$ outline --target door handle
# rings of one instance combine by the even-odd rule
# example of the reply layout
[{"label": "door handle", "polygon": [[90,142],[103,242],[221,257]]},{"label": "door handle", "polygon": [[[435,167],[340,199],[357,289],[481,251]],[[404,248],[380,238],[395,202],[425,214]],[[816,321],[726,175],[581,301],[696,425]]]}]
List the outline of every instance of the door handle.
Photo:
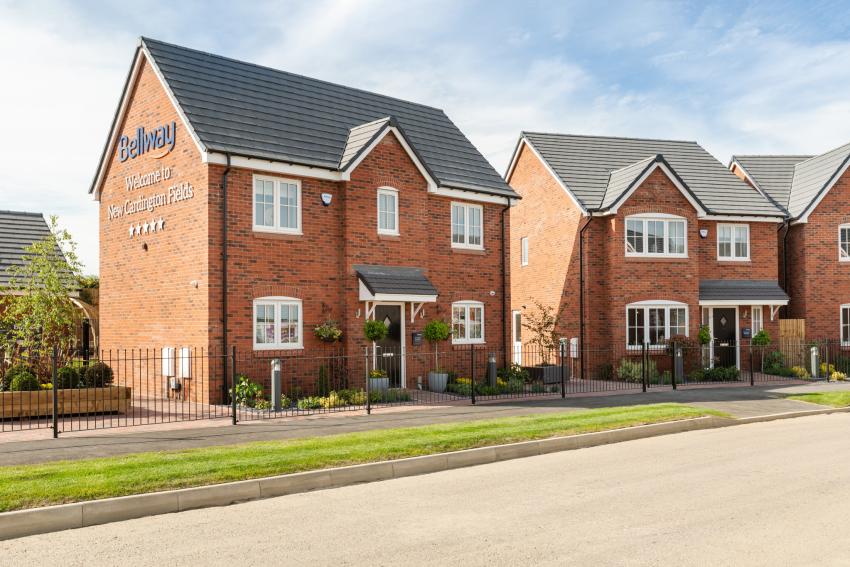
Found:
[{"label": "door handle", "polygon": [[394,353],[382,353],[382,356],[388,358],[393,357],[394,355]]}]

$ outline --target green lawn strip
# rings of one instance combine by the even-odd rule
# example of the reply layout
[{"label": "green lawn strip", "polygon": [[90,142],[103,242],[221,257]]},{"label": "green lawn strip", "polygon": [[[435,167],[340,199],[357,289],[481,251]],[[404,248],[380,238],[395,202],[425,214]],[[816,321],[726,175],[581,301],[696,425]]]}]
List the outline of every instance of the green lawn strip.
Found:
[{"label": "green lawn strip", "polygon": [[680,404],[661,404],[606,408],[575,412],[564,412],[397,429],[380,430],[337,435],[175,451],[140,453],[114,457],[4,467],[0,468],[0,511],[4,511],[226,482],[348,465],[439,453],[499,444],[606,430],[724,413]]},{"label": "green lawn strip", "polygon": [[850,391],[834,391],[830,392],[823,392],[811,393],[788,395],[787,398],[795,400],[808,402],[825,406],[829,406],[839,408],[850,406]]}]

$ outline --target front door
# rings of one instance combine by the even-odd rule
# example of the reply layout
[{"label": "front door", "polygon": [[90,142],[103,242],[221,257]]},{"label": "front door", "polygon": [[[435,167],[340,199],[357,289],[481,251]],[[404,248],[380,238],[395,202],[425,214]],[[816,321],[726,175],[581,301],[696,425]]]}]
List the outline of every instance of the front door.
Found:
[{"label": "front door", "polygon": [[513,362],[518,365],[522,365],[522,319],[520,311],[513,311]]},{"label": "front door", "polygon": [[402,387],[403,374],[402,329],[402,307],[398,305],[376,305],[374,315],[375,320],[382,321],[386,324],[389,330],[386,338],[376,343],[377,367],[386,371],[390,379],[390,387]]},{"label": "front door", "polygon": [[724,367],[731,367],[737,365],[736,356],[736,340],[737,336],[736,327],[736,308],[713,308],[713,323],[715,366]]}]

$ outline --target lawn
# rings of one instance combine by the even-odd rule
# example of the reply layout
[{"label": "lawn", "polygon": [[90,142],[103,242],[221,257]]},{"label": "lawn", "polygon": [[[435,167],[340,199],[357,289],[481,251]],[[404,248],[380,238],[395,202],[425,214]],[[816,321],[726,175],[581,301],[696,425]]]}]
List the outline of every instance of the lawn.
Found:
[{"label": "lawn", "polygon": [[354,464],[396,459],[512,442],[576,434],[713,415],[724,415],[719,412],[678,404],[668,403],[536,415],[298,439],[176,451],[140,453],[116,457],[4,467],[0,469],[0,512],[55,504],[205,485]]},{"label": "lawn", "polygon": [[792,395],[786,396],[790,399],[798,400],[826,406],[830,406],[838,408],[850,406],[850,391],[834,391],[828,392],[809,393]]}]

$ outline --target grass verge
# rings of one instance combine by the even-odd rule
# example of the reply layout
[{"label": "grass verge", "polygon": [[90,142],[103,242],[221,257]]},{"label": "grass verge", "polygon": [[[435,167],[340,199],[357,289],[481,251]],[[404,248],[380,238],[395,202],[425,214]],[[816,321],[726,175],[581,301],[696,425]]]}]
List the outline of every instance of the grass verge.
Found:
[{"label": "grass verge", "polygon": [[720,412],[679,404],[667,403],[525,416],[328,436],[176,451],[140,453],[115,457],[14,466],[0,468],[0,512],[56,504],[198,486],[355,464],[411,457],[506,443],[606,430],[713,415],[725,415]]},{"label": "grass verge", "polygon": [[823,392],[789,395],[787,399],[792,399],[827,406],[839,408],[850,406],[850,391],[833,391],[831,392]]}]

